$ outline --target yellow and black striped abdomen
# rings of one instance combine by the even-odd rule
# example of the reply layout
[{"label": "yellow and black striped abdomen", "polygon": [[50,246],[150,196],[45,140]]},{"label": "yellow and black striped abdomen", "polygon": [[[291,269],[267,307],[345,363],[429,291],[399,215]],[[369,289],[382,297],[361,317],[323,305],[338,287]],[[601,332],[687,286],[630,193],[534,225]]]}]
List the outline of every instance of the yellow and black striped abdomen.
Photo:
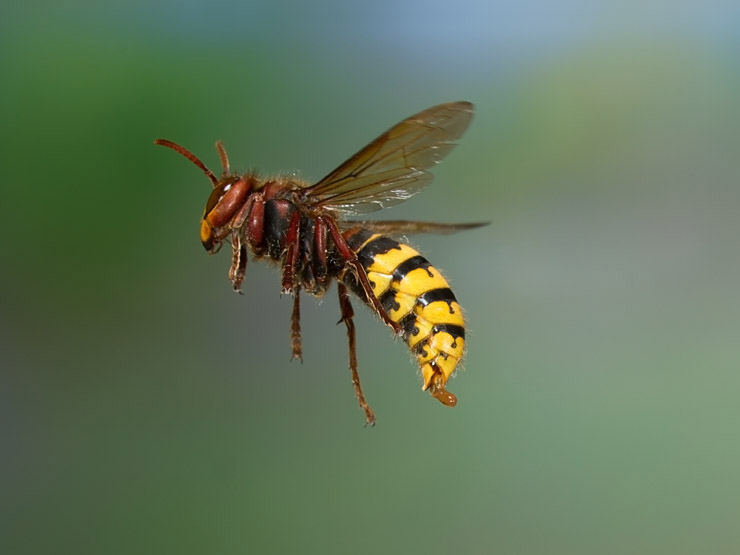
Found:
[{"label": "yellow and black striped abdomen", "polygon": [[[465,344],[465,331],[462,310],[448,284],[440,272],[414,249],[387,237],[364,230],[359,230],[346,237],[350,246],[356,253],[367,274],[374,293],[392,320],[400,324],[403,330],[403,337],[420,365],[423,379],[423,389],[443,390],[445,384],[463,357]],[[450,404],[454,403],[454,396],[450,396]]]}]

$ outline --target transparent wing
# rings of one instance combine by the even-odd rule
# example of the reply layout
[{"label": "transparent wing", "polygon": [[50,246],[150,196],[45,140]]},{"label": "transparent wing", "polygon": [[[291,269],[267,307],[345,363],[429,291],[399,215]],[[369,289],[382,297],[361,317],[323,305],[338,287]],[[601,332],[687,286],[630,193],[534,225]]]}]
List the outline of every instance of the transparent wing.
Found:
[{"label": "transparent wing", "polygon": [[456,140],[460,138],[467,128],[472,118],[474,106],[468,102],[461,101],[438,105],[423,111],[402,121],[380,136],[316,184],[304,190],[312,206],[321,206],[333,211],[345,214],[358,214],[370,212],[402,202],[417,193],[432,181],[432,176],[426,169],[436,165],[454,148]]}]

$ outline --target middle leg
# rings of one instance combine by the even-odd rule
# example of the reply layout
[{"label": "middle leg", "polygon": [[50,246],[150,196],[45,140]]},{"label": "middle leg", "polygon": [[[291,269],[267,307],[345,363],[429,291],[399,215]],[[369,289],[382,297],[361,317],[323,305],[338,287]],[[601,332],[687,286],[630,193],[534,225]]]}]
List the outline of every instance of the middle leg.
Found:
[{"label": "middle leg", "polygon": [[283,263],[282,274],[282,288],[281,292],[288,295],[294,291],[296,272],[296,266],[300,252],[300,213],[296,210],[292,215],[287,233],[285,239],[285,259]]},{"label": "middle leg", "polygon": [[295,289],[293,308],[291,319],[291,339],[292,359],[298,359],[303,363],[302,354],[302,344],[300,320],[300,287]]}]

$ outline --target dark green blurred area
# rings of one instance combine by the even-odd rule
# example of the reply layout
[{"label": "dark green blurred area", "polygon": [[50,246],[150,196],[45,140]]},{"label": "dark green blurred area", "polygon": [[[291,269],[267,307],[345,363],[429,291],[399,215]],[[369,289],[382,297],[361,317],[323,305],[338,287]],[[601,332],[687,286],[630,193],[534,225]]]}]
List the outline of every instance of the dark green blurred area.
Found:
[{"label": "dark green blurred area", "polygon": [[[585,12],[575,5],[476,3],[325,4],[139,3],[120,5],[81,3],[6,9],[0,28],[3,241],[0,377],[0,553],[737,553],[740,549],[740,407],[740,313],[738,241],[740,237],[740,85],[738,9],[730,4],[593,3]],[[281,298],[275,269],[250,262],[244,296],[233,295],[227,282],[228,254],[206,257],[198,238],[199,218],[211,186],[195,166],[152,143],[157,136],[175,140],[217,168],[214,140],[223,139],[235,167],[319,178],[390,125],[432,104],[461,99],[477,103],[477,118],[457,149],[436,171],[435,183],[424,193],[378,218],[493,222],[489,227],[454,236],[411,238],[445,272],[465,309],[470,331],[465,369],[450,385],[461,403],[449,410],[423,393],[408,352],[368,311],[357,305],[360,372],[379,425],[366,430],[352,392],[334,290],[320,303],[304,300],[304,364],[289,363],[289,299]]]}]

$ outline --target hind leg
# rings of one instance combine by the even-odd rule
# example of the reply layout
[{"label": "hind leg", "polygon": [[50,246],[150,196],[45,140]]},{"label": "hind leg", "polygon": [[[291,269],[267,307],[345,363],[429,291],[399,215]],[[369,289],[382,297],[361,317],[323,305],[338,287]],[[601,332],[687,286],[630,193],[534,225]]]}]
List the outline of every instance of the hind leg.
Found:
[{"label": "hind leg", "polygon": [[403,331],[400,325],[396,322],[392,320],[375,295],[368,279],[366,271],[355,254],[351,249],[342,235],[334,221],[330,218],[321,215],[319,219],[327,228],[336,247],[339,255],[345,262],[347,268],[351,268],[356,276],[361,287],[366,296],[369,303],[374,311],[382,320],[387,325],[392,328],[396,335],[400,335]]},{"label": "hind leg", "polygon": [[366,400],[361,385],[357,365],[355,326],[353,320],[354,312],[350,302],[346,285],[342,282],[338,280],[338,285],[339,301],[341,313],[341,318],[340,322],[344,322],[347,328],[347,332],[349,348],[349,363],[352,379],[353,386],[360,408],[365,412],[366,420],[366,425],[375,426],[375,415]]}]

